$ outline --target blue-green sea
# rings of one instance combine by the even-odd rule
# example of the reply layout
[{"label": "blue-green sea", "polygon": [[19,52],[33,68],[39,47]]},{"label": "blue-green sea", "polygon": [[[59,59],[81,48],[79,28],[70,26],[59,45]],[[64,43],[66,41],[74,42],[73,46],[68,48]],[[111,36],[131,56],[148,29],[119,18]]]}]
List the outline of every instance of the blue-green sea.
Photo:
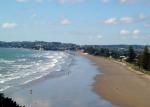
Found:
[{"label": "blue-green sea", "polygon": [[64,52],[43,51],[32,50],[26,49],[6,48],[0,48],[0,92],[2,92],[10,88],[11,88],[26,84],[33,81],[41,78],[48,75],[52,74],[57,71],[63,71],[71,62],[71,55],[68,54]]}]

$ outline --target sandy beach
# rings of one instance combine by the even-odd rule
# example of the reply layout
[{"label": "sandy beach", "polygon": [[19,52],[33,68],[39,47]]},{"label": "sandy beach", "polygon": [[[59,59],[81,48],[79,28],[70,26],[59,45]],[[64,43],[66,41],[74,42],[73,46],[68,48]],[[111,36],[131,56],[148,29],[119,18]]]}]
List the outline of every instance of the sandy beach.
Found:
[{"label": "sandy beach", "polygon": [[121,107],[150,107],[150,100],[149,102],[150,96],[150,79],[148,75],[143,74],[139,72],[136,72],[121,64],[117,63],[112,60],[106,59],[105,58],[88,55],[84,55],[96,63],[101,70],[103,74],[97,75],[95,79],[96,79],[96,81],[94,85],[94,90],[97,94],[101,96],[105,99],[110,101],[115,104]]}]

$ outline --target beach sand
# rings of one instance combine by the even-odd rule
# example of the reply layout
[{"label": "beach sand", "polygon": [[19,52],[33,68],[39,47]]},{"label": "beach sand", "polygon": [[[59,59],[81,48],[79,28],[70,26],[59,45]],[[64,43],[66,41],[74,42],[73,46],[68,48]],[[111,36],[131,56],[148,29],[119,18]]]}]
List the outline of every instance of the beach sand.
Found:
[{"label": "beach sand", "polygon": [[112,60],[107,59],[102,57],[98,57],[84,54],[86,55],[83,55],[87,57],[96,63],[103,73],[104,74],[97,75],[95,79],[96,79],[96,81],[94,85],[94,90],[97,94],[101,96],[105,99],[110,101],[115,104],[116,104],[121,107],[150,107],[150,77],[147,75],[139,72],[135,72],[135,71],[130,69],[126,66],[115,62]]}]

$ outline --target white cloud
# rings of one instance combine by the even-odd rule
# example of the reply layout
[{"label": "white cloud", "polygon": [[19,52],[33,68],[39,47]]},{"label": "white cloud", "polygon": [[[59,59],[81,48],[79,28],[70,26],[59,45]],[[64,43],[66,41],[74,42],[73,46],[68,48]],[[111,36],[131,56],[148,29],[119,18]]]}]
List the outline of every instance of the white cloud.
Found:
[{"label": "white cloud", "polygon": [[120,31],[120,34],[123,35],[129,35],[130,33],[130,31],[125,29],[124,29]]},{"label": "white cloud", "polygon": [[68,19],[63,19],[61,22],[62,25],[70,25],[71,23],[72,22]]},{"label": "white cloud", "polygon": [[75,31],[69,31],[68,34],[73,35],[79,35],[84,36],[82,35],[89,36],[95,36],[93,37],[97,36],[98,37],[99,35],[99,39],[101,35],[98,34],[100,33],[88,31],[77,30]]},{"label": "white cloud", "polygon": [[31,19],[35,19],[38,15],[35,13],[34,12],[31,16]]},{"label": "white cloud", "polygon": [[140,35],[141,31],[137,29],[136,29],[132,31],[132,36],[134,39],[138,39]]},{"label": "white cloud", "polygon": [[[61,4],[67,4],[65,3],[70,4],[74,4],[83,2],[85,0],[53,0],[53,1],[55,1]],[[42,3],[45,1],[50,2],[51,0],[16,0],[16,2],[22,3],[29,2]]]},{"label": "white cloud", "polygon": [[1,27],[4,29],[13,29],[18,25],[15,23],[5,22],[7,23],[3,23]]},{"label": "white cloud", "polygon": [[35,0],[35,2],[39,3],[43,3],[45,1],[43,0]]},{"label": "white cloud", "polygon": [[106,3],[110,2],[110,0],[101,0],[102,3]]},{"label": "white cloud", "polygon": [[123,3],[127,2],[127,0],[120,0],[121,3]]},{"label": "white cloud", "polygon": [[146,6],[146,5],[149,6],[150,2],[149,0],[101,0],[102,3],[109,3],[107,2],[111,3],[110,2],[115,3],[119,4],[118,3],[123,5],[126,4],[142,4]]},{"label": "white cloud", "polygon": [[59,0],[57,1],[61,4],[64,4],[65,2],[65,0]]},{"label": "white cloud", "polygon": [[27,0],[16,0],[17,2],[22,3],[29,1]]},{"label": "white cloud", "polygon": [[131,24],[136,23],[145,22],[150,20],[150,16],[147,16],[142,13],[140,13],[140,14],[133,17],[129,16],[125,16],[120,18],[115,18],[117,17],[110,18],[103,21],[105,24],[121,24],[119,23],[126,24]]},{"label": "white cloud", "polygon": [[149,6],[150,1],[148,0],[119,0],[117,1],[123,4],[138,4],[136,3],[144,4],[148,4]]},{"label": "white cloud", "polygon": [[141,20],[146,18],[146,16],[142,13],[139,14],[139,19],[141,19]]},{"label": "white cloud", "polygon": [[124,23],[133,23],[134,22],[134,18],[132,17],[127,16],[125,17],[120,18],[120,21]]},{"label": "white cloud", "polygon": [[122,4],[126,4],[135,3],[139,1],[140,0],[117,0]]},{"label": "white cloud", "polygon": [[[130,4],[131,5],[131,4],[134,5],[134,4],[140,4],[140,5],[149,6],[150,5],[150,0],[114,0],[114,1],[117,1],[119,3],[124,5],[124,4]],[[113,1],[113,0],[112,0]]]},{"label": "white cloud", "polygon": [[134,30],[133,30],[132,34],[134,35],[138,35],[142,32],[140,30],[136,29]]},{"label": "white cloud", "polygon": [[89,35],[88,38],[90,41],[94,41],[93,42],[98,40],[98,41],[102,39],[104,37],[101,35],[96,35],[98,36],[94,35],[96,36],[92,35]]},{"label": "white cloud", "polygon": [[137,39],[141,33],[142,32],[138,29],[135,29],[130,31],[126,29],[124,29],[120,31],[120,35],[127,36],[129,36],[130,38],[130,36]]},{"label": "white cloud", "polygon": [[57,1],[61,4],[67,4],[65,3],[73,4],[80,3],[84,1],[85,0],[59,0]]},{"label": "white cloud", "polygon": [[118,22],[117,23],[117,18],[110,18],[106,20],[103,22],[106,24],[117,24]]},{"label": "white cloud", "polygon": [[144,27],[149,28],[150,28],[150,23],[146,23],[145,22]]},{"label": "white cloud", "polygon": [[97,39],[102,39],[104,37],[101,35],[97,35]]},{"label": "white cloud", "polygon": [[33,2],[40,3],[44,2],[44,0],[15,0],[20,3]]}]

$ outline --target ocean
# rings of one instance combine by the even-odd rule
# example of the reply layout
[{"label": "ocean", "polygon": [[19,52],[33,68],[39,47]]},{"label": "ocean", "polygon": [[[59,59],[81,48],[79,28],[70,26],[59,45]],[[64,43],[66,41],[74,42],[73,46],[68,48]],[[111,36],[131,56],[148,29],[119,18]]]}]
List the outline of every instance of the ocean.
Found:
[{"label": "ocean", "polygon": [[3,92],[7,96],[12,98],[21,105],[25,105],[25,107],[117,107],[110,102],[97,95],[93,90],[93,83],[95,82],[94,77],[100,73],[95,63],[91,61],[86,58],[81,56],[74,52],[47,51],[41,51],[25,49],[5,48],[0,48],[0,92]]},{"label": "ocean", "polygon": [[16,87],[27,84],[31,82],[41,78],[48,75],[56,75],[58,71],[59,72],[63,72],[71,63],[71,61],[72,59],[70,54],[63,52],[45,51],[41,51],[25,49],[7,48],[0,48],[0,92],[2,92],[10,88]]}]

